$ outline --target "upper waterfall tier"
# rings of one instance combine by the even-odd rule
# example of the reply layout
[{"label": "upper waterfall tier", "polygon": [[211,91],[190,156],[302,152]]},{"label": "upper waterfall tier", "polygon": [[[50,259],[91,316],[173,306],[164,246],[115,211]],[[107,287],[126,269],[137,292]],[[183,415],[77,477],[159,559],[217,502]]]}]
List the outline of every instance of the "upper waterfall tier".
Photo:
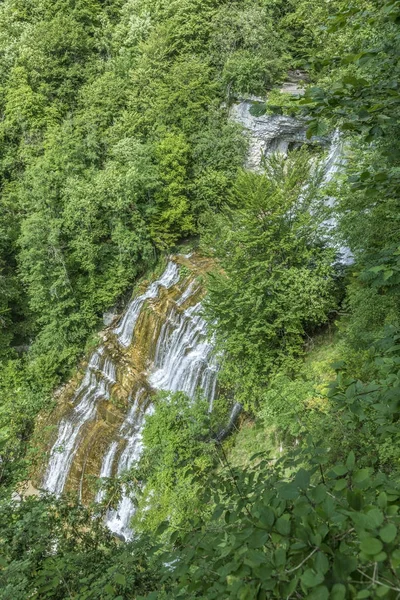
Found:
[{"label": "upper waterfall tier", "polygon": [[[93,477],[109,477],[129,469],[139,457],[142,447],[141,437],[146,415],[153,410],[152,401],[155,390],[183,391],[193,398],[200,389],[212,405],[216,390],[218,367],[213,354],[213,340],[209,338],[206,323],[201,313],[201,301],[204,294],[201,278],[211,265],[209,261],[195,255],[190,257],[178,256],[170,260],[160,278],[152,282],[131,301],[116,328],[105,331],[103,345],[94,352],[87,366],[81,382],[75,391],[66,390],[53,417],[57,426],[42,487],[58,495],[65,490],[75,490],[84,502],[95,496],[90,482]],[[124,496],[117,511],[108,515],[108,523],[111,529],[125,537],[129,536],[129,521],[134,509],[130,499]],[[103,499],[100,492],[96,500]]]},{"label": "upper waterfall tier", "polygon": [[144,294],[140,295],[132,301],[127,310],[119,325],[115,330],[119,343],[126,347],[128,347],[132,342],[132,338],[135,326],[143,305],[147,300],[156,298],[161,287],[168,289],[179,281],[179,269],[177,264],[171,261],[170,261],[165,271],[160,279],[151,284]]}]

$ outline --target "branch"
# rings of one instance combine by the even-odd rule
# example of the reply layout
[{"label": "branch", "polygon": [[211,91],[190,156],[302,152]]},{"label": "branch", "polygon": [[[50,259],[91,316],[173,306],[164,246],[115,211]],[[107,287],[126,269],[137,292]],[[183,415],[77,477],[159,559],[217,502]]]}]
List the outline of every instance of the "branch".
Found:
[{"label": "branch", "polygon": [[284,572],[289,573],[291,573],[295,571],[305,564],[316,552],[320,550],[320,548],[318,547],[316,547],[300,564],[293,568]]},{"label": "branch", "polygon": [[372,582],[376,584],[395,591],[400,592],[400,588],[397,588],[390,585],[388,585],[376,579],[375,577],[373,578],[368,575],[360,569],[357,569],[357,571],[365,577]]}]

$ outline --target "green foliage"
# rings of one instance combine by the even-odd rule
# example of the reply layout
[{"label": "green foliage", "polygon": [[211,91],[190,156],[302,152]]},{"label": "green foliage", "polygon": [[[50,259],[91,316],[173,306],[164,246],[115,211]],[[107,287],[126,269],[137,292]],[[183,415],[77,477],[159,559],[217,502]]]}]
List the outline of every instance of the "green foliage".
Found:
[{"label": "green foliage", "polygon": [[307,330],[326,321],[328,313],[335,306],[334,291],[333,250],[326,247],[318,232],[324,217],[315,203],[320,174],[312,172],[308,154],[303,150],[294,153],[286,160],[282,157],[274,157],[267,162],[265,175],[242,173],[238,179],[229,206],[219,215],[210,219],[210,231],[204,238],[206,244],[214,250],[222,272],[213,275],[210,281],[207,304],[210,321],[217,323],[215,329],[220,346],[226,354],[226,379],[239,399],[249,407],[272,371],[282,368],[293,369],[303,350],[303,338]]},{"label": "green foliage", "polygon": [[44,0],[22,6],[20,0],[7,0],[0,7],[0,52],[3,59],[0,71],[0,168],[2,203],[0,264],[2,281],[1,316],[2,354],[8,354],[8,344],[22,345],[32,337],[32,360],[46,365],[60,379],[73,367],[88,335],[99,325],[101,313],[115,301],[154,260],[155,248],[167,249],[197,230],[199,215],[208,208],[219,206],[221,195],[227,194],[244,156],[245,144],[237,129],[227,123],[227,111],[221,107],[223,92],[220,80],[221,69],[209,60],[214,19],[222,9],[218,3],[177,0],[171,10],[170,3],[139,0],[116,3],[58,1],[54,4]]},{"label": "green foliage", "polygon": [[[202,498],[215,509],[208,522],[197,522],[194,528],[180,539],[180,544],[173,549],[174,567],[168,570],[172,588],[169,598],[197,598],[241,597],[246,598],[362,598],[397,597],[400,579],[398,546],[399,540],[399,444],[397,439],[398,403],[398,370],[399,358],[397,336],[393,334],[381,342],[382,348],[377,348],[375,360],[382,372],[376,381],[366,384],[351,379],[344,370],[339,373],[328,394],[335,420],[330,419],[328,414],[320,420],[320,430],[305,438],[305,442],[279,459],[261,452],[254,456],[255,462],[244,469],[229,468],[219,474]],[[332,427],[342,434],[332,454]],[[291,397],[285,396],[282,401],[288,403]],[[163,558],[169,565],[167,553]]]},{"label": "green foliage", "polygon": [[[194,550],[177,552],[178,565],[174,569],[173,578],[177,583],[169,597],[174,598],[216,598],[220,597],[257,598],[378,598],[384,596],[395,599],[399,583],[398,560],[398,488],[392,487],[385,476],[380,474],[373,476],[368,469],[359,469],[353,453],[349,453],[345,464],[336,466],[321,479],[317,464],[295,470],[296,462],[279,460],[274,467],[268,467],[265,460],[258,466],[244,472],[233,471],[232,476],[223,478],[214,494],[216,505],[213,519],[206,530],[192,533],[184,538],[183,543]],[[284,469],[290,466],[295,469],[289,477],[283,475]]]},{"label": "green foliage", "polygon": [[228,3],[217,12],[212,23],[211,44],[211,59],[221,70],[221,79],[229,94],[237,94],[250,93],[264,95],[268,87],[277,82],[283,77],[289,65],[289,56],[285,42],[285,36],[277,29],[277,19],[272,17],[270,8],[256,3],[247,2],[232,4]]},{"label": "green foliage", "polygon": [[155,197],[156,211],[151,227],[151,234],[156,243],[162,247],[168,247],[172,245],[178,240],[180,235],[192,233],[194,229],[194,224],[189,212],[189,205],[185,190],[186,185],[189,147],[182,135],[178,136],[170,134],[159,143],[156,149],[156,155],[159,161],[159,166],[161,181],[161,188]]},{"label": "green foliage", "polygon": [[[254,76],[253,54],[240,59],[241,87],[254,91],[266,79],[264,54],[277,64],[282,44],[272,24],[273,15],[259,5],[238,7],[233,16],[224,5],[185,0],[154,5],[144,0],[116,4],[48,2],[22,4],[16,0],[3,2],[0,13],[0,49],[2,56],[0,105],[2,116],[0,131],[2,143],[0,169],[3,180],[2,200],[13,212],[13,240],[1,258],[8,298],[1,311],[5,345],[20,331],[40,334],[34,351],[39,354],[57,349],[59,375],[74,362],[78,347],[96,324],[99,315],[129,285],[151,258],[149,239],[163,248],[196,231],[196,222],[201,212],[219,203],[228,190],[244,155],[244,142],[226,121],[226,112],[219,108],[223,94],[224,64],[235,59],[230,52],[263,52]],[[20,291],[23,286],[29,298],[30,311]],[[15,314],[7,308],[19,296]],[[268,12],[268,33],[263,25]],[[2,214],[1,229],[8,225]],[[270,74],[283,67],[274,66]]]},{"label": "green foliage", "polygon": [[311,130],[327,122],[339,127],[347,138],[347,180],[339,187],[337,211],[341,237],[354,253],[356,264],[353,280],[348,289],[347,307],[352,312],[346,322],[347,338],[354,367],[359,374],[363,372],[362,364],[369,345],[379,337],[383,326],[389,324],[398,325],[399,308],[398,303],[397,270],[399,239],[397,220],[400,187],[398,175],[399,138],[398,123],[399,99],[397,79],[399,42],[398,27],[399,11],[397,2],[383,0],[378,3],[364,2],[348,6],[338,3],[336,15],[331,18],[325,37],[338,43],[334,49],[331,44],[314,58],[314,69],[319,71],[320,81],[309,89],[300,104],[312,118]]},{"label": "green foliage", "polygon": [[[0,598],[12,599],[231,598],[301,598],[318,599],[397,598],[400,592],[399,519],[399,255],[398,214],[399,184],[398,1],[392,0],[349,2],[342,0],[242,0],[234,2],[211,0],[29,1],[5,0],[0,7],[0,361]],[[135,470],[107,483],[110,506],[117,502],[123,485],[132,490],[138,505],[136,531],[157,531],[151,543],[141,534],[130,544],[119,544],[102,528],[102,516],[68,501],[45,498],[10,502],[5,496],[28,476],[27,446],[35,418],[56,384],[69,372],[101,315],[154,262],[155,248],[168,250],[186,236],[198,233],[200,220],[207,223],[202,245],[218,259],[219,271],[211,278],[208,314],[224,357],[223,387],[256,415],[255,434],[235,468],[227,464],[225,448],[214,441],[220,412],[210,415],[201,399],[192,406],[182,394],[163,397],[145,423],[143,456]],[[334,189],[338,237],[353,253],[354,265],[348,269],[344,304],[339,308],[333,250],[320,235],[325,195],[317,191],[322,177],[305,151],[266,161],[264,174],[238,173],[247,145],[238,128],[230,123],[224,102],[243,94],[262,94],[283,80],[289,66],[307,68],[312,84],[298,103],[273,91],[269,96],[269,110],[310,117],[308,136],[339,127],[345,140],[345,177]],[[337,377],[326,392],[330,367],[302,363],[306,339],[337,309],[346,313],[339,322]],[[262,430],[267,453],[248,460],[248,447],[258,445]],[[14,348],[29,343],[30,348],[25,359],[17,359]],[[265,110],[263,103],[252,110],[255,116]]]},{"label": "green foliage", "polygon": [[217,456],[214,445],[211,441],[218,431],[222,415],[221,408],[216,405],[214,410],[210,414],[208,403],[200,398],[191,402],[185,394],[179,392],[174,394],[162,393],[158,397],[154,413],[146,417],[143,433],[144,452],[133,472],[128,475],[128,479],[138,482],[136,492],[137,511],[134,518],[134,526],[136,530],[155,531],[167,518],[171,527],[185,527],[192,519],[194,514],[202,514],[205,507],[198,502],[198,496],[210,472],[216,464]]},{"label": "green foliage", "polygon": [[0,364],[0,488],[4,493],[19,481],[28,477],[29,463],[25,458],[27,446],[34,426],[34,420],[40,410],[46,406],[49,401],[48,397],[51,388],[47,389],[47,396],[45,391],[47,382],[44,377],[40,390],[34,387],[29,371],[22,360],[4,360]]},{"label": "green foliage", "polygon": [[64,500],[57,501],[51,498],[28,498],[20,502],[0,502],[0,599],[5,600],[24,600],[28,597],[44,599],[63,600],[68,597],[83,600],[115,600],[119,598],[132,598],[152,590],[158,578],[154,567],[150,565],[147,557],[148,543],[143,539],[141,548],[118,544],[103,526],[102,518],[81,506],[74,505]]}]

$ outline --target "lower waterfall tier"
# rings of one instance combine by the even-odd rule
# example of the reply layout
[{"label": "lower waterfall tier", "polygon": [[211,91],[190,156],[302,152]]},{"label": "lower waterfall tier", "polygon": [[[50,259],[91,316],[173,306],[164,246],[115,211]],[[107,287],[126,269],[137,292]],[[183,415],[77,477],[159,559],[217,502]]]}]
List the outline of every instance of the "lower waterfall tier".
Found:
[{"label": "lower waterfall tier", "polygon": [[[103,344],[91,356],[80,384],[75,391],[68,391],[60,401],[55,415],[58,426],[41,487],[57,495],[65,491],[76,491],[82,501],[86,502],[94,498],[94,479],[120,474],[129,469],[140,456],[142,448],[142,432],[146,415],[153,410],[152,399],[156,390],[183,391],[192,399],[199,389],[208,400],[211,408],[216,393],[218,366],[213,353],[213,341],[208,334],[206,322],[203,318],[201,301],[204,294],[201,278],[211,266],[210,262],[195,255],[189,257],[179,255],[170,260],[162,276],[132,300],[115,329],[106,330]],[[125,538],[130,536],[129,523],[135,509],[128,496],[122,498],[117,511],[108,513],[107,522],[110,529]],[[102,499],[101,491],[96,497],[98,501]]]}]

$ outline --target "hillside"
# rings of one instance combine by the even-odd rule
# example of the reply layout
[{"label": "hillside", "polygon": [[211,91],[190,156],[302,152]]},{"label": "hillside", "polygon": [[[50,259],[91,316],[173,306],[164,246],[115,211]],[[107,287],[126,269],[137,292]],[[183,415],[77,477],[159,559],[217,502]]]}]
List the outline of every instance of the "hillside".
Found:
[{"label": "hillside", "polygon": [[400,374],[399,93],[400,3],[396,0],[286,0],[4,0],[0,11],[0,600],[283,599],[335,600],[400,597],[400,453],[399,422]]}]

